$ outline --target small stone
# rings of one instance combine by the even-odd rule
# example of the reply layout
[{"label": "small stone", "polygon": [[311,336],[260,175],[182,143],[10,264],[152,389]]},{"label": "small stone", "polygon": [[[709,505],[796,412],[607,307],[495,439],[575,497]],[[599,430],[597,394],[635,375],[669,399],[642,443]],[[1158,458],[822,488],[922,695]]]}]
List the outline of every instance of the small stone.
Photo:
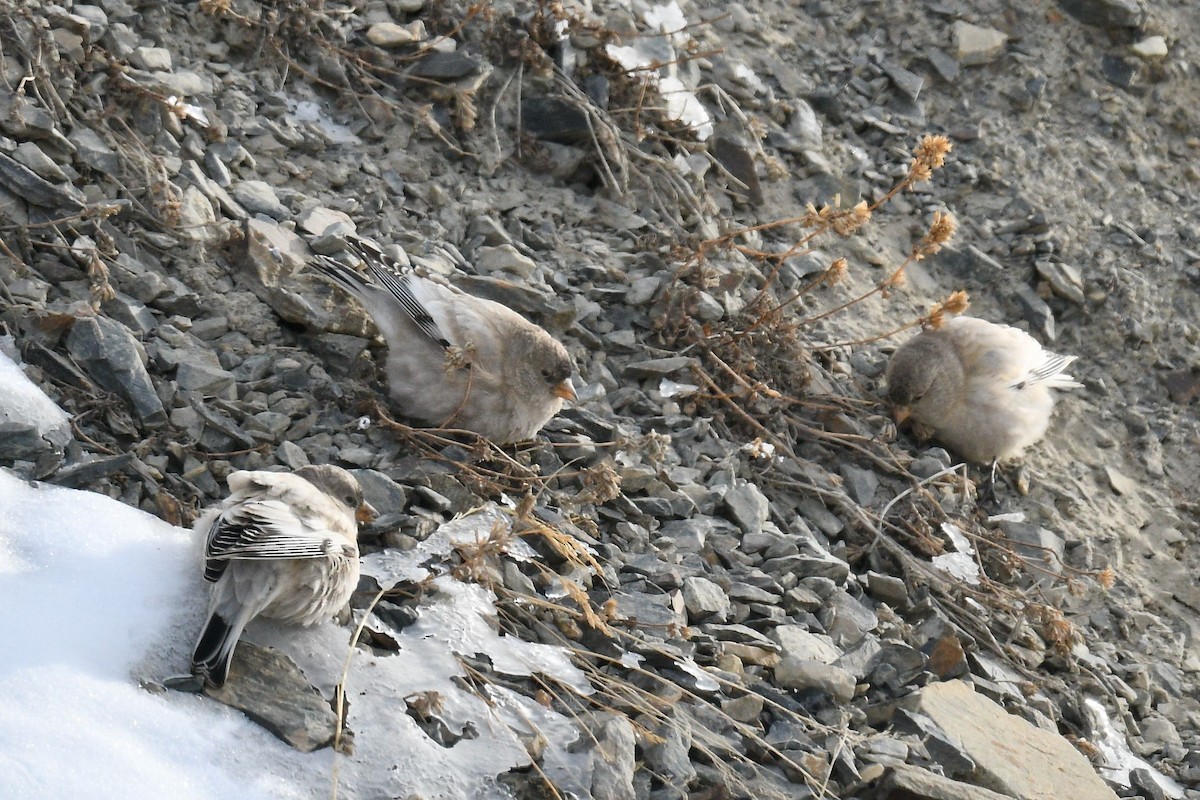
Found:
[{"label": "small stone", "polygon": [[165,48],[143,46],[134,49],[129,58],[130,62],[138,68],[151,71],[170,71],[172,67],[172,60],[170,51]]},{"label": "small stone", "polygon": [[[582,145],[591,141],[592,132],[586,112],[576,105],[560,98],[553,97],[527,96],[522,98],[521,107],[521,121],[524,131],[538,140],[567,145]],[[582,152],[584,148],[571,148],[577,152]]]},{"label": "small stone", "polygon": [[698,364],[694,357],[677,356],[629,363],[624,368],[623,374],[630,377],[651,377],[656,378],[669,376]]},{"label": "small stone", "polygon": [[14,160],[22,164],[44,179],[55,182],[62,182],[67,181],[68,177],[56,163],[41,150],[35,143],[26,141],[19,144],[12,154]]},{"label": "small stone", "polygon": [[183,391],[193,391],[208,395],[219,395],[235,383],[234,375],[221,367],[215,356],[209,352],[197,350],[189,353],[187,357],[179,363],[175,379]]},{"label": "small stone", "polygon": [[366,34],[368,41],[377,46],[387,48],[409,44],[417,40],[414,32],[407,27],[391,22],[381,22],[371,25]]},{"label": "small stone", "polygon": [[1135,55],[1146,60],[1156,60],[1164,58],[1168,55],[1168,48],[1164,36],[1155,36],[1149,37],[1130,46],[1130,51]]},{"label": "small stone", "polygon": [[481,271],[490,273],[499,271],[511,273],[527,279],[533,276],[537,269],[536,263],[530,258],[522,253],[514,246],[510,244],[504,244],[493,247],[479,247],[476,253],[475,266]]},{"label": "small stone", "polygon": [[343,212],[319,206],[309,208],[297,215],[296,224],[302,230],[314,236],[330,236],[340,238],[357,232],[357,227],[349,215]]},{"label": "small stone", "polygon": [[662,284],[662,279],[657,276],[650,276],[634,280],[626,292],[625,303],[631,306],[639,306],[648,304],[655,296]]},{"label": "small stone", "polygon": [[959,63],[966,66],[986,64],[994,60],[1003,52],[1008,38],[1006,34],[991,28],[983,27],[957,20],[953,27],[957,59]]},{"label": "small stone", "polygon": [[831,664],[841,657],[841,652],[828,636],[812,633],[800,625],[779,625],[770,633],[770,637],[780,645],[784,658],[789,657],[802,661],[808,660]]},{"label": "small stone", "polygon": [[722,711],[736,721],[747,723],[752,723],[758,720],[765,706],[765,701],[762,696],[755,694],[748,694],[736,699],[723,701],[721,705]]},{"label": "small stone", "polygon": [[1136,494],[1138,489],[1138,484],[1133,480],[1123,474],[1110,465],[1106,465],[1105,468],[1106,477],[1110,486],[1118,495],[1127,496]]},{"label": "small stone", "polygon": [[166,422],[166,412],[145,367],[145,350],[124,325],[105,317],[95,316],[75,320],[67,339],[67,347],[73,358],[99,384],[110,391],[116,392],[130,401],[136,414],[148,425],[157,426]]},{"label": "small stone", "polygon": [[604,712],[594,712],[581,719],[587,730],[567,749],[572,752],[586,752],[590,760],[591,783],[590,796],[604,800],[629,800],[635,797],[633,785],[636,764],[635,757],[636,738],[632,722],[622,715]]},{"label": "small stone", "polygon": [[1054,294],[1082,306],[1085,302],[1084,287],[1082,275],[1078,268],[1064,263],[1042,259],[1035,262],[1035,268],[1040,276],[1048,282]]},{"label": "small stone", "polygon": [[117,173],[121,166],[121,160],[114,150],[104,143],[99,134],[89,128],[78,127],[67,135],[67,139],[76,149],[76,157],[85,164],[100,173],[113,175]]},{"label": "small stone", "polygon": [[748,482],[727,491],[723,498],[723,503],[733,521],[746,533],[760,533],[769,515],[769,500],[755,484]]},{"label": "small stone", "polygon": [[775,682],[782,688],[796,690],[816,689],[828,693],[839,703],[848,703],[854,696],[856,684],[854,677],[844,670],[819,661],[801,660],[785,656],[774,669]]},{"label": "small stone", "polygon": [[1011,800],[1010,796],[997,793],[985,788],[953,780],[930,771],[906,764],[895,764],[887,766],[887,774],[875,785],[873,797],[886,798],[907,798],[911,800]]},{"label": "small stone", "polygon": [[682,595],[692,623],[713,619],[723,622],[728,618],[731,606],[729,598],[721,587],[707,578],[689,577],[683,581]]},{"label": "small stone", "polygon": [[1069,14],[1085,24],[1100,27],[1140,28],[1146,20],[1147,13],[1145,0],[1058,0],[1060,7]]},{"label": "small stone", "polygon": [[844,480],[847,493],[861,506],[868,507],[872,505],[879,483],[877,475],[873,471],[847,464],[842,464],[839,468],[839,472]]},{"label": "small stone", "polygon": [[291,214],[290,210],[280,202],[273,187],[269,184],[260,180],[245,180],[236,183],[231,190],[231,194],[238,203],[251,213],[260,213],[278,221],[282,221],[290,218]]},{"label": "small stone", "polygon": [[205,687],[205,694],[217,701],[242,711],[264,728],[295,749],[304,752],[311,752],[328,746],[332,743],[337,725],[337,718],[328,702],[311,686],[293,660],[277,650],[243,641],[236,647],[226,683],[221,688]]}]

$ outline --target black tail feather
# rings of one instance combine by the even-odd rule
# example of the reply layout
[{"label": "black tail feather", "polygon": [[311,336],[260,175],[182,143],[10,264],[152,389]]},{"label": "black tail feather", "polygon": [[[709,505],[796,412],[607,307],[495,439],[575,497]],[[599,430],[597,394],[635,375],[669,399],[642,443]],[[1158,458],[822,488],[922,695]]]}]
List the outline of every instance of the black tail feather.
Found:
[{"label": "black tail feather", "polygon": [[192,658],[192,673],[203,677],[214,687],[221,687],[227,679],[230,664],[238,639],[237,633],[227,621],[215,612],[208,619],[194,650]]}]

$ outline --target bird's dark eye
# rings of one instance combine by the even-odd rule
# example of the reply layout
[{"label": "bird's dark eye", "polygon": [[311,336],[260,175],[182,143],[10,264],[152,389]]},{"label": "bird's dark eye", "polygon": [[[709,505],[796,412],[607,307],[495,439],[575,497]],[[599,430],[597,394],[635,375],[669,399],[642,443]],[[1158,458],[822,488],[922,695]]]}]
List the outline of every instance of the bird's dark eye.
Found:
[{"label": "bird's dark eye", "polygon": [[541,376],[547,380],[551,380],[551,370],[547,368],[541,370]]},{"label": "bird's dark eye", "polygon": [[359,501],[355,495],[351,494],[344,497],[344,501],[348,506],[355,507],[359,505]]}]

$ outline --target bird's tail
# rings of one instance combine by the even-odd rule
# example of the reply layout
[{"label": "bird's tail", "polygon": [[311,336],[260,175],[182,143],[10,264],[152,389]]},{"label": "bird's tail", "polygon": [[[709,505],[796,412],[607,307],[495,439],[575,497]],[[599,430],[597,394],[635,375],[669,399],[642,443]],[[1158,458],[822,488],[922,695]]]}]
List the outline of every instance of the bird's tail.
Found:
[{"label": "bird's tail", "polygon": [[233,655],[244,625],[232,624],[215,611],[209,617],[198,640],[193,653],[191,666],[193,674],[202,677],[214,686],[219,687],[225,683]]}]

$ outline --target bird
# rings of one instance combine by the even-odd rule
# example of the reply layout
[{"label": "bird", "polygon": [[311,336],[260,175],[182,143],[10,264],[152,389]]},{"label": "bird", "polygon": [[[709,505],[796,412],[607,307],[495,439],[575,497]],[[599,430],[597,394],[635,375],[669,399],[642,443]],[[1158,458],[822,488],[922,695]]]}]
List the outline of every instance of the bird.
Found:
[{"label": "bird", "polygon": [[576,401],[577,394],[571,381],[572,364],[566,349],[545,330],[504,305],[466,293],[439,276],[401,264],[365,239],[347,238],[347,248],[366,264],[363,272],[322,254],[309,261],[318,273],[353,296],[366,308],[389,347],[385,370],[390,395],[406,416],[426,427],[465,429],[501,445],[532,438],[562,408],[564,400]]},{"label": "bird", "polygon": [[1078,357],[1053,353],[1043,348],[1031,335],[1017,328],[972,317],[954,317],[938,328],[927,329],[902,344],[892,355],[886,370],[887,396],[898,424],[910,419],[969,462],[993,465],[1018,458],[1027,447],[1039,441],[1047,431],[1055,401],[1052,390],[1076,388],[1083,386],[1065,371]]},{"label": "bird", "polygon": [[364,500],[359,482],[344,469],[330,465],[308,465],[291,472],[234,471],[226,479],[232,494],[197,520],[194,530],[203,541],[204,579],[211,585],[206,619],[191,657],[192,674],[219,688],[226,682],[232,657],[245,625],[258,616],[309,626],[330,618],[345,606],[359,581],[358,526],[374,519],[376,510]]}]

